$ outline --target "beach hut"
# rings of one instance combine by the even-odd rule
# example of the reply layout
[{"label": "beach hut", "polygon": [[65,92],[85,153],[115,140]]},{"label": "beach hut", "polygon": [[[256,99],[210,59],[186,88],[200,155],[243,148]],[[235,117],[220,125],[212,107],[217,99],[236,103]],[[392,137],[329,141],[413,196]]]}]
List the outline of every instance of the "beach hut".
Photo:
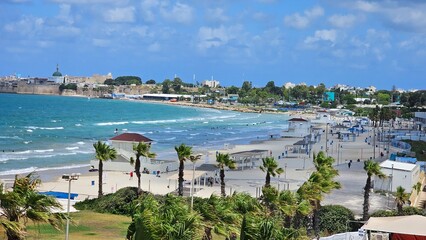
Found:
[{"label": "beach hut", "polygon": [[379,164],[383,173],[388,177],[383,179],[375,177],[374,184],[374,190],[380,190],[396,192],[397,186],[402,186],[407,192],[411,191],[413,185],[414,185],[419,181],[420,173],[420,166],[415,164],[386,160]]},{"label": "beach hut", "polygon": [[232,153],[230,153],[230,157],[238,164],[238,167],[241,167],[241,170],[244,170],[244,167],[251,167],[259,166],[260,164],[261,159],[266,157],[269,156],[269,150],[259,149],[256,149],[248,151],[243,151]]},{"label": "beach hut", "polygon": [[288,121],[288,125],[289,123],[288,130],[282,135],[285,137],[303,137],[311,133],[311,124],[308,120],[301,118],[293,118],[289,120]]},{"label": "beach hut", "polygon": [[154,141],[138,133],[124,133],[119,135],[118,135],[110,139],[111,145],[119,152],[125,151],[133,154],[133,145],[138,143],[140,142],[144,142],[150,144]]}]

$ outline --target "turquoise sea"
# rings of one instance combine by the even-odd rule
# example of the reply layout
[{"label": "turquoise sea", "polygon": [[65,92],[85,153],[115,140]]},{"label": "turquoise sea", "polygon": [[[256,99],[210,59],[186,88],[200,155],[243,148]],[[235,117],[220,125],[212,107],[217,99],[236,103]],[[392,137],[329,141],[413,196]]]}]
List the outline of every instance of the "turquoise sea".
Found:
[{"label": "turquoise sea", "polygon": [[0,175],[5,175],[28,172],[35,170],[64,169],[86,166],[94,156],[93,143],[98,140],[106,141],[115,135],[115,130],[141,133],[155,141],[152,150],[162,159],[177,159],[173,146],[183,143],[192,146],[195,152],[199,152],[223,148],[225,144],[244,144],[254,140],[265,139],[272,134],[279,134],[287,125],[288,116],[279,114],[267,114],[245,113],[199,108],[176,106],[136,101],[128,101],[52,96],[32,95],[0,94]]}]

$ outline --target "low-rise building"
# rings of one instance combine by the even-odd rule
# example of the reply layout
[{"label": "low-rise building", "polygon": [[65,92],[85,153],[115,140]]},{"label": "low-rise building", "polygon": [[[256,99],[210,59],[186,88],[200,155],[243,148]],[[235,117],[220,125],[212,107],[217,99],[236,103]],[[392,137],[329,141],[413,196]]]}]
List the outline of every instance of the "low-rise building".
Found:
[{"label": "low-rise building", "polygon": [[404,188],[407,193],[411,192],[412,186],[418,182],[420,175],[420,166],[415,164],[400,162],[390,160],[386,160],[380,164],[381,170],[387,177],[382,179],[375,177],[374,182],[374,190],[380,190],[396,192],[397,187],[400,186]]}]

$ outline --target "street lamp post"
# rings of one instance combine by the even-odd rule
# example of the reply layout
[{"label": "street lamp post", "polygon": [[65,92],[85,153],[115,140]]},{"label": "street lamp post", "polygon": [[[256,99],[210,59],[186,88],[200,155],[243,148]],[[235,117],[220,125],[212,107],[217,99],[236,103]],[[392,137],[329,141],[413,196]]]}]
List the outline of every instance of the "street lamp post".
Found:
[{"label": "street lamp post", "polygon": [[71,190],[71,181],[75,180],[79,180],[78,179],[80,175],[79,173],[73,173],[71,174],[66,174],[62,175],[62,179],[63,179],[69,182],[68,188],[67,211],[67,216],[66,231],[65,240],[68,240],[69,238],[69,232],[70,214],[70,208]]},{"label": "street lamp post", "polygon": [[287,180],[287,163],[285,163],[285,167],[284,174],[285,180]]}]

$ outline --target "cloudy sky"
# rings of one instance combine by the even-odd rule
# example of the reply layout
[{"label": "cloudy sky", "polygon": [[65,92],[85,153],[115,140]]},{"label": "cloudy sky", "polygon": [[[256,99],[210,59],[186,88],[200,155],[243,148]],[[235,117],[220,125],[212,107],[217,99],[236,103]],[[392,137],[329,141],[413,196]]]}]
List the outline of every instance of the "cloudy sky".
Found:
[{"label": "cloudy sky", "polygon": [[288,82],[313,84],[324,83],[329,86],[339,83],[361,86],[374,85],[385,90],[392,87],[426,89],[426,0],[302,0],[150,0],[0,0],[0,75],[20,74],[24,76],[50,76],[58,63],[63,74],[78,76],[112,73],[114,77],[122,75],[140,75],[144,81],[154,79],[158,81],[179,76],[186,82],[193,82],[193,75],[198,82],[213,77],[226,86],[233,85],[241,86],[244,80],[252,81],[254,86],[263,86],[272,79],[278,86]]}]

